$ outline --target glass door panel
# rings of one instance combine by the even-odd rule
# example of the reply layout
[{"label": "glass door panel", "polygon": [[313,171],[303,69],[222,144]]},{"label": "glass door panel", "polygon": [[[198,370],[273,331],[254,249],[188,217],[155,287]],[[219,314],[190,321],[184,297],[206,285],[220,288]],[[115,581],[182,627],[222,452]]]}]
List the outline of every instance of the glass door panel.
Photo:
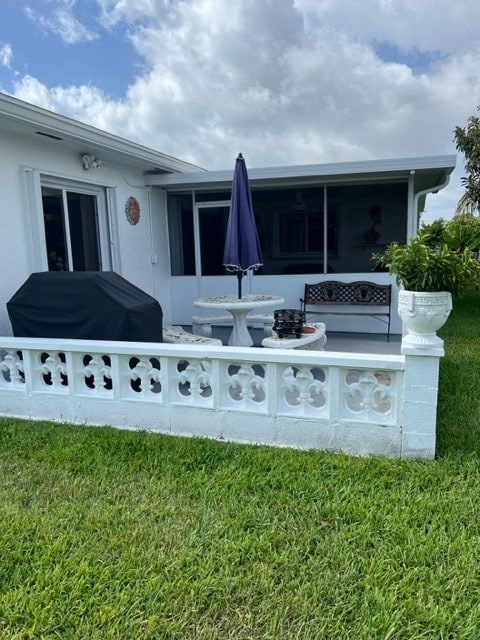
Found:
[{"label": "glass door panel", "polygon": [[69,259],[67,245],[62,192],[60,189],[44,188],[42,190],[43,213],[48,263],[48,267],[50,271],[65,271],[69,270]]},{"label": "glass door panel", "polygon": [[67,198],[68,214],[73,271],[99,271],[100,265],[98,242],[97,220],[96,207],[96,198],[92,195],[67,192]]},{"label": "glass door panel", "polygon": [[67,191],[50,187],[42,187],[43,212],[48,263],[49,270],[64,271],[69,270],[82,271],[89,270],[96,271],[101,269],[97,219],[96,196],[88,194]]},{"label": "glass door panel", "polygon": [[204,276],[212,276],[225,275],[226,271],[223,265],[223,258],[229,210],[229,206],[221,205],[223,206],[198,206],[198,220],[199,226],[200,248],[201,274]]}]

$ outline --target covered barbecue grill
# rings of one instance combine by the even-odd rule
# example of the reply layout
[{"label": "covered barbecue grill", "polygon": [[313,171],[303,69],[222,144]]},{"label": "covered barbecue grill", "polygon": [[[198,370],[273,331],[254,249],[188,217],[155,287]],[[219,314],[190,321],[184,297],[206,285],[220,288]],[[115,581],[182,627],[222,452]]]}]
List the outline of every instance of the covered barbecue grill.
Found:
[{"label": "covered barbecue grill", "polygon": [[7,303],[7,309],[12,326],[14,336],[25,337],[61,338],[153,342],[162,342],[163,318],[162,309],[158,301],[114,272],[52,272],[33,273]]}]

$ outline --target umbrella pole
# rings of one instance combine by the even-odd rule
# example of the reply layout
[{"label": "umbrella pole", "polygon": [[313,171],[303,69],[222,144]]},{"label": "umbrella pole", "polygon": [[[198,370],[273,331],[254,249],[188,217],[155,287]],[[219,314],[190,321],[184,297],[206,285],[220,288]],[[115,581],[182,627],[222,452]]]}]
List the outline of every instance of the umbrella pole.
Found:
[{"label": "umbrella pole", "polygon": [[242,284],[243,272],[237,272],[238,286],[238,299],[241,299],[242,297]]}]

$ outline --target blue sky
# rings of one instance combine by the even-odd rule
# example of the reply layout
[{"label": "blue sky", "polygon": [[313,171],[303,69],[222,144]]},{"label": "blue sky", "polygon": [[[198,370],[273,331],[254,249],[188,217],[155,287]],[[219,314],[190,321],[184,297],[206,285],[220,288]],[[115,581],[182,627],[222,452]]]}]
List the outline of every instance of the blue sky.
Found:
[{"label": "blue sky", "polygon": [[440,51],[420,51],[416,48],[403,50],[397,45],[389,42],[380,42],[374,45],[374,49],[379,58],[386,63],[402,64],[410,69],[415,76],[431,73],[433,66],[441,62],[443,56]]},{"label": "blue sky", "polygon": [[[0,80],[3,90],[14,91],[15,82],[19,76],[30,75],[40,79],[48,86],[88,85],[101,87],[106,94],[114,98],[121,98],[136,75],[141,71],[142,61],[122,27],[105,28],[99,21],[98,4],[93,0],[84,0],[76,5],[75,16],[85,31],[78,32],[72,23],[73,34],[65,29],[63,37],[53,29],[54,17],[50,15],[51,3],[35,0],[29,4],[16,0],[0,0],[0,43],[9,43],[14,54],[10,67],[0,66]],[[51,25],[42,25],[40,17],[51,20]],[[73,37],[78,37],[78,41],[69,42]]]},{"label": "blue sky", "polygon": [[[0,0],[0,91],[85,122],[210,169],[229,168],[240,150],[245,154],[248,167],[347,161],[455,153],[453,129],[465,123],[480,102],[480,2],[473,0],[325,0],[165,0]],[[464,169],[461,156],[450,187],[428,201],[427,216],[451,215],[461,194],[460,179]]]}]

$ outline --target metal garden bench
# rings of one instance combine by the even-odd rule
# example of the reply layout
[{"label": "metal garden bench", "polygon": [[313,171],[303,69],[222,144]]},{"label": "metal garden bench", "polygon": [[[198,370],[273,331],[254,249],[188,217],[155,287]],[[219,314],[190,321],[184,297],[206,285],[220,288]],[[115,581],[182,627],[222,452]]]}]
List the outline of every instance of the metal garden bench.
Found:
[{"label": "metal garden bench", "polygon": [[[387,341],[390,337],[391,315],[391,284],[379,284],[367,281],[342,282],[338,281],[326,281],[313,284],[305,284],[304,298],[300,298],[302,309],[305,313],[327,316],[349,315],[374,317],[387,325]],[[355,310],[350,307],[358,307],[359,311]],[[341,306],[350,308],[341,310]],[[307,307],[316,307],[313,310]]]}]

